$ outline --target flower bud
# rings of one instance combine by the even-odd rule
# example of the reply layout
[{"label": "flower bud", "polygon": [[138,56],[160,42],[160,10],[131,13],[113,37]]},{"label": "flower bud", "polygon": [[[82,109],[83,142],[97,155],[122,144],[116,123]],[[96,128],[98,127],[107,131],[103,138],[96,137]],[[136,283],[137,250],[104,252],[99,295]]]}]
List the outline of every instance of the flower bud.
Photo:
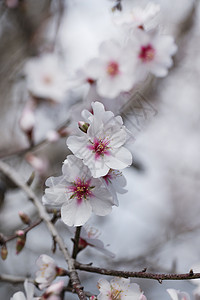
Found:
[{"label": "flower bud", "polygon": [[78,245],[79,251],[80,251],[87,247],[88,245],[88,244],[84,239],[80,238],[79,241]]},{"label": "flower bud", "polygon": [[60,136],[57,131],[53,130],[49,130],[46,135],[47,140],[52,143],[54,143],[59,140]]},{"label": "flower bud", "polygon": [[89,127],[89,123],[83,122],[84,121],[79,121],[78,123],[79,129],[85,133],[87,133],[87,131]]},{"label": "flower bud", "polygon": [[7,258],[8,252],[6,245],[7,244],[4,244],[1,249],[1,258],[4,260]]},{"label": "flower bud", "polygon": [[20,218],[24,224],[29,225],[31,223],[30,219],[28,215],[21,211],[18,213]]},{"label": "flower bud", "polygon": [[19,254],[22,250],[24,248],[26,240],[26,235],[23,230],[18,230],[16,233],[18,237],[17,236],[16,247],[16,254]]}]

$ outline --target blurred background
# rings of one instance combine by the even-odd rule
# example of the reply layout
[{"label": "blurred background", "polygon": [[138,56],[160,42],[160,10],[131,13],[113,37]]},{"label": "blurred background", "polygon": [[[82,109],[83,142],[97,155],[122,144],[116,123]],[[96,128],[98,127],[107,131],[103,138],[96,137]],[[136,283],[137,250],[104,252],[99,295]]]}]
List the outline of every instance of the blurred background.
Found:
[{"label": "blurred background", "polygon": [[[200,39],[199,35],[200,21],[200,1],[189,0],[157,1],[161,8],[156,20],[160,33],[173,35],[179,48],[174,58],[174,64],[167,77],[160,79],[150,77],[134,91],[133,96],[107,100],[109,109],[123,112],[124,121],[133,136],[127,144],[133,155],[133,165],[122,172],[127,180],[127,193],[119,196],[119,207],[114,207],[111,214],[105,217],[92,217],[87,223],[102,232],[100,237],[109,250],[115,253],[115,258],[111,259],[89,247],[79,254],[78,261],[85,263],[93,262],[97,266],[127,270],[140,271],[146,267],[149,272],[187,272],[196,264],[200,263],[200,195],[200,96],[199,92],[200,76]],[[51,175],[60,175],[62,163],[69,152],[66,145],[66,136],[76,131],[75,123],[79,120],[81,109],[87,106],[86,96],[88,92],[88,86],[81,86],[71,83],[78,69],[84,66],[87,61],[98,54],[98,47],[102,41],[120,35],[112,21],[112,9],[118,2],[107,0],[9,0],[0,2],[0,118],[1,124],[0,157],[18,171],[26,182],[35,169],[35,178],[31,186],[39,197],[43,195],[45,179]],[[15,240],[8,243],[8,256],[5,261],[0,260],[0,274],[34,277],[36,270],[35,261],[39,255],[45,253],[53,257],[60,266],[67,267],[58,248],[55,254],[51,253],[52,239],[43,223],[28,233],[25,247],[19,255],[15,255]],[[37,220],[37,212],[24,193],[1,174],[0,181],[0,231],[6,236],[12,235],[16,230],[24,227],[18,215],[19,210],[26,212],[33,220]],[[26,78],[31,66],[30,61],[42,56],[44,53],[55,53],[60,67],[58,71],[52,62],[55,78],[66,76],[66,88],[61,96],[59,93],[35,97],[31,91],[34,85],[39,88],[40,68],[33,77]],[[131,280],[139,283],[148,300],[170,299],[165,288],[175,288],[192,294],[195,285],[188,281],[165,281],[161,284],[152,280]],[[87,291],[98,294],[97,281],[101,276],[90,273],[80,272],[81,282]],[[10,299],[14,292],[24,289],[22,284],[16,285],[0,281],[0,294],[2,299]],[[56,226],[61,233],[68,248],[72,249],[71,232],[61,221],[57,221]],[[145,5],[146,1],[134,1],[122,0],[128,5]],[[65,299],[77,299],[76,295],[66,293]],[[128,106],[132,107],[127,116]],[[142,106],[133,105],[139,102]],[[62,69],[64,75],[59,74]],[[47,61],[46,65],[52,67]]]}]

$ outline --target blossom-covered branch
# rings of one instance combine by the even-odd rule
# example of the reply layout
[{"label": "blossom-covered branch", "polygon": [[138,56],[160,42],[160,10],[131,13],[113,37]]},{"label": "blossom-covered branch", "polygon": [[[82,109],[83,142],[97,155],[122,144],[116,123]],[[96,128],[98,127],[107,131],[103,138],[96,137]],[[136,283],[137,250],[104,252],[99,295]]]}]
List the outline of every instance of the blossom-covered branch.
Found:
[{"label": "blossom-covered branch", "polygon": [[22,189],[33,202],[36,207],[41,218],[42,219],[43,219],[47,226],[54,239],[57,243],[64,256],[65,259],[68,264],[69,274],[70,272],[70,278],[72,285],[73,289],[74,288],[78,295],[80,300],[85,300],[86,298],[77,273],[75,269],[74,262],[74,261],[71,257],[68,250],[65,245],[62,239],[58,233],[55,227],[52,223],[50,217],[43,206],[40,201],[31,189],[25,184],[16,171],[5,163],[1,161],[0,162],[0,171],[2,172],[10,178],[16,185]]}]

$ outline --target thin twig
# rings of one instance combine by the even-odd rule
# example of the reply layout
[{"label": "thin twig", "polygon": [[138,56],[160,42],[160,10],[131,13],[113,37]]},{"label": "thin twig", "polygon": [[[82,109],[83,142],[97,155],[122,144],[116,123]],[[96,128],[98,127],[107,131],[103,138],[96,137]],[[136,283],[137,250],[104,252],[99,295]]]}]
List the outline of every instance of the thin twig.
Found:
[{"label": "thin twig", "polygon": [[195,279],[200,278],[200,273],[194,273],[191,269],[189,273],[179,274],[160,274],[150,273],[146,272],[146,268],[142,271],[138,272],[124,271],[107,269],[103,268],[94,267],[90,265],[81,264],[77,262],[75,262],[75,268],[83,271],[101,274],[103,275],[116,276],[127,278],[129,277],[140,278],[151,279],[156,280],[160,283],[164,280],[182,280]]},{"label": "thin twig", "polygon": [[[18,237],[18,236],[19,235],[15,234],[9,237],[5,237],[5,236],[1,234],[1,237],[0,244],[4,244]],[[39,225],[39,224],[44,220],[40,219],[36,221],[24,229],[22,229],[24,233],[25,234],[35,227]]]},{"label": "thin twig", "polygon": [[74,240],[74,244],[72,256],[73,259],[76,259],[78,253],[80,234],[81,230],[81,226],[78,226],[76,229]]},{"label": "thin twig", "polygon": [[19,276],[16,276],[8,274],[0,274],[0,281],[9,282],[14,284],[17,283],[15,284],[19,283],[23,283],[27,278],[29,282],[34,283],[34,280],[33,279]]},{"label": "thin twig", "polygon": [[24,182],[16,171],[4,162],[0,161],[0,171],[4,173],[6,175],[20,188],[21,188],[32,201],[36,207],[41,218],[46,224],[53,238],[57,243],[64,256],[65,259],[68,265],[68,268],[72,285],[78,295],[80,300],[86,300],[86,297],[82,287],[77,273],[75,269],[74,263],[74,259],[70,256],[68,249],[66,248],[64,243],[63,240],[52,223],[49,215],[40,201],[31,189]]}]

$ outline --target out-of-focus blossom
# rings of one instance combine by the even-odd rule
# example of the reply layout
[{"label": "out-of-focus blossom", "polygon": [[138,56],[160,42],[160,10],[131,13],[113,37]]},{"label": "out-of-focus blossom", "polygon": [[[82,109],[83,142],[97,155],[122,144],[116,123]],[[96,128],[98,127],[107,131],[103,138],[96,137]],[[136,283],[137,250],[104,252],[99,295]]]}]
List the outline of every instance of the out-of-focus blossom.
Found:
[{"label": "out-of-focus blossom", "polygon": [[140,29],[136,29],[133,33],[131,39],[128,43],[132,43],[132,53],[134,57],[131,59],[136,62],[134,67],[135,73],[135,82],[142,80],[150,73],[151,73],[158,77],[163,77],[167,75],[169,69],[173,64],[172,56],[177,52],[177,46],[175,45],[173,37],[165,35],[160,35],[154,31],[148,32],[148,33]]},{"label": "out-of-focus blossom", "polygon": [[113,19],[116,25],[124,25],[128,27],[129,28],[143,27],[157,15],[160,10],[160,6],[157,4],[150,2],[145,6],[147,7],[134,6],[136,7],[127,7],[124,3],[122,11],[115,11],[114,17]]},{"label": "out-of-focus blossom", "polygon": [[36,276],[35,281],[39,284],[39,288],[42,289],[43,289],[49,286],[56,277],[57,275],[57,266],[54,260],[55,259],[53,259],[47,255],[43,254],[44,255],[40,255],[36,262],[36,264],[39,268],[39,271],[36,272]]},{"label": "out-of-focus blossom", "polygon": [[91,172],[93,177],[97,178],[105,175],[109,172],[110,168],[115,169],[123,169],[131,165],[132,161],[132,156],[130,152],[123,146],[127,139],[127,133],[121,117],[120,116],[114,117],[114,114],[110,111],[105,111],[103,104],[96,102],[92,104],[93,114],[86,110],[83,111],[83,117],[88,120],[88,122],[90,125],[86,133],[82,133],[82,136],[70,136],[67,140],[67,144],[69,148],[78,158],[83,159],[84,164],[87,165]]},{"label": "out-of-focus blossom", "polygon": [[123,174],[118,170],[116,170],[110,169],[108,173],[104,176],[102,178],[103,182],[108,190],[109,190],[113,198],[113,201],[116,206],[120,205],[119,204],[118,200],[117,193],[122,194],[126,193],[128,191],[123,187],[125,187],[127,183],[125,178]]},{"label": "out-of-focus blossom", "polygon": [[61,218],[66,225],[71,226],[80,226],[86,223],[90,216],[92,212],[100,216],[104,216],[111,212],[112,206],[113,205],[112,200],[110,193],[106,190],[101,181],[92,177],[90,171],[87,166],[84,165],[82,160],[79,159],[73,155],[69,155],[63,164],[62,171],[63,175],[59,177],[51,177],[47,179],[46,184],[49,187],[45,190],[45,194],[43,197],[43,204],[55,205],[56,206],[62,205],[61,208]]},{"label": "out-of-focus blossom", "polygon": [[98,230],[96,228],[87,226],[83,226],[85,227],[82,227],[79,241],[79,249],[81,250],[87,247],[88,246],[94,247],[97,250],[103,253],[108,256],[113,257],[111,258],[115,257],[114,253],[113,253],[105,248],[104,243],[99,239],[98,238],[100,234]]},{"label": "out-of-focus blossom", "polygon": [[19,2],[19,0],[6,0],[6,3],[7,7],[12,8],[16,8],[18,6]]},{"label": "out-of-focus blossom", "polygon": [[36,120],[35,119],[35,102],[30,100],[30,101],[27,102],[22,112],[21,119],[20,117],[19,123],[20,127],[28,137],[29,141],[32,142],[33,136],[33,131],[35,124]]},{"label": "out-of-focus blossom", "polygon": [[63,289],[64,285],[64,281],[60,281],[56,283],[55,283],[48,287],[44,294],[42,295],[41,300],[61,300],[60,295]]},{"label": "out-of-focus blossom", "polygon": [[46,173],[46,172],[48,168],[48,163],[46,159],[44,158],[39,157],[34,155],[31,153],[27,153],[25,157],[28,163],[41,175],[47,174]]},{"label": "out-of-focus blossom", "polygon": [[131,59],[131,55],[132,49],[128,44],[124,49],[121,45],[114,41],[106,41],[101,44],[99,50],[99,57],[93,59],[86,64],[85,70],[87,77],[93,79],[91,80],[96,80],[98,94],[103,97],[113,98],[119,95],[123,91],[129,91],[132,87],[134,82],[133,79],[133,63]]},{"label": "out-of-focus blossom", "polygon": [[98,287],[100,291],[100,293],[97,297],[98,300],[123,300],[127,299],[136,300],[141,300],[141,296],[143,295],[143,292],[141,292],[139,285],[138,285],[134,283],[130,283],[130,279],[120,278],[116,277],[110,281],[110,283],[106,280],[101,278],[98,282]]},{"label": "out-of-focus blossom", "polygon": [[25,294],[27,295],[24,295],[24,293],[20,291],[14,294],[10,299],[11,300],[38,300],[41,298],[37,297],[33,297],[34,293],[34,285],[28,282],[28,280],[25,280],[24,284]]},{"label": "out-of-focus blossom", "polygon": [[29,61],[27,63],[25,67],[25,72],[27,80],[27,87],[30,92],[35,96],[41,98],[48,99],[56,102],[60,102],[64,99],[67,89],[66,79],[65,72],[61,63],[57,55],[53,53],[54,54],[43,54],[41,57],[33,58]]},{"label": "out-of-focus blossom", "polygon": [[172,300],[190,300],[190,297],[188,293],[184,292],[180,292],[179,290],[171,289],[167,289],[167,291],[169,294]]},{"label": "out-of-focus blossom", "polygon": [[47,140],[52,143],[54,143],[58,141],[60,137],[59,133],[57,131],[53,130],[49,130],[46,135]]}]

